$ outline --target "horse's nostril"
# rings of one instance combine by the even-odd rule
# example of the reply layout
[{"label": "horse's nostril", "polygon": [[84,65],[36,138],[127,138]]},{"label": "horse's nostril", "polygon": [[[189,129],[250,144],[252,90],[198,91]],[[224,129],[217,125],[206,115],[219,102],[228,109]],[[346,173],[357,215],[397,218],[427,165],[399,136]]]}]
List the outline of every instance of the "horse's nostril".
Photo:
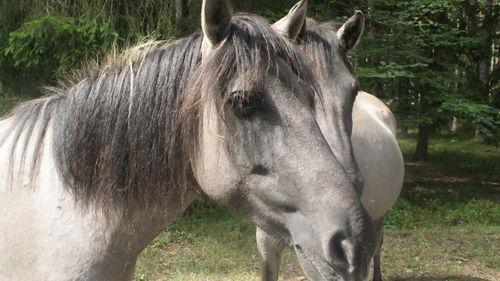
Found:
[{"label": "horse's nostril", "polygon": [[253,174],[262,175],[267,175],[269,172],[267,168],[266,168],[262,165],[255,165],[252,169],[251,173]]},{"label": "horse's nostril", "polygon": [[343,263],[347,264],[348,262],[347,254],[346,252],[345,245],[347,241],[345,235],[341,232],[339,232],[334,234],[330,240],[329,245],[329,255],[333,262],[336,263]]},{"label": "horse's nostril", "polygon": [[298,244],[294,244],[295,249],[300,252],[302,252],[303,251],[302,247]]},{"label": "horse's nostril", "polygon": [[298,209],[292,206],[283,206],[283,211],[287,213],[294,213],[298,211]]}]

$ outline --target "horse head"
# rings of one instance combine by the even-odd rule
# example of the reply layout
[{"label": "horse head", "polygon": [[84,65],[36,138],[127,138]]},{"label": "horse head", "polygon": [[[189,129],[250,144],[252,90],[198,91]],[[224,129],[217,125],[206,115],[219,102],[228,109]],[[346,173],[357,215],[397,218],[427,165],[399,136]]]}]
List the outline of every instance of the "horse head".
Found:
[{"label": "horse head", "polygon": [[[333,152],[329,144],[329,138],[320,130],[321,122],[317,117],[322,108],[317,105],[323,91],[309,65],[295,46],[270,28],[264,20],[248,16],[233,16],[230,4],[223,0],[204,0],[202,10],[203,56],[192,91],[192,99],[188,98],[186,116],[197,116],[197,125],[184,133],[199,136],[191,156],[191,163],[195,177],[202,191],[212,198],[241,212],[259,227],[283,240],[295,250],[306,273],[313,280],[362,280],[366,278],[375,243],[372,223],[361,202],[348,172],[357,167],[345,167],[345,162]],[[357,90],[356,81],[351,74],[340,89],[352,98]],[[343,128],[330,138],[349,142],[349,131]],[[340,114],[336,118],[345,123],[351,122],[350,115]],[[300,18],[289,22],[304,22]],[[340,45],[342,39],[336,39]],[[282,30],[287,28],[285,23]]]}]

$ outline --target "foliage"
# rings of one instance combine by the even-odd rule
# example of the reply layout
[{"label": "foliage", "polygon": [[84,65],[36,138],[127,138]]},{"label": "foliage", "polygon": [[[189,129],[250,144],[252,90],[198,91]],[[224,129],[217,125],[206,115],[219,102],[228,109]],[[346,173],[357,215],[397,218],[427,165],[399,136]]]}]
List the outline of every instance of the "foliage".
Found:
[{"label": "foliage", "polygon": [[24,23],[19,29],[10,33],[9,36],[8,44],[4,51],[4,55],[11,55],[14,60],[14,67],[24,66],[32,71],[41,75],[46,75],[50,78],[54,78],[63,73],[73,68],[80,63],[89,59],[105,53],[110,50],[117,38],[117,33],[111,30],[109,25],[92,20],[87,16],[83,16],[78,19],[47,15],[42,18]]},{"label": "foliage", "polygon": [[[50,0],[46,1],[28,0],[21,2],[14,0],[5,0],[0,2],[0,84],[4,85],[0,90],[0,104],[5,102],[5,95],[29,98],[40,94],[39,85],[52,85],[55,81],[53,77],[77,67],[83,62],[107,51],[115,44],[118,50],[133,44],[146,36],[166,39],[191,33],[198,28],[199,13],[185,13],[182,18],[173,17],[175,0],[121,1],[98,0],[94,1],[64,1]],[[190,9],[199,10],[200,1],[190,1]]]},{"label": "foliage", "polygon": [[[498,29],[500,4],[490,0],[417,0],[413,1],[381,0],[318,0],[310,2],[309,15],[320,21],[333,20],[345,20],[356,10],[362,10],[366,17],[365,35],[358,49],[352,53],[351,58],[363,90],[373,93],[384,100],[394,112],[402,128],[418,128],[425,131],[444,126],[453,117],[469,120],[483,137],[493,142],[499,134],[500,103],[499,86],[500,71],[498,55],[499,37]],[[53,84],[53,78],[86,60],[107,51],[114,43],[119,49],[132,44],[145,36],[166,39],[188,35],[199,28],[199,13],[201,1],[187,0],[110,1],[106,0],[86,1],[26,0],[21,4],[14,0],[4,0],[0,5],[0,94],[32,96],[40,83]],[[236,11],[250,11],[263,15],[273,22],[284,15],[298,0],[252,1],[233,0]],[[422,134],[419,143],[426,142],[428,134]],[[182,14],[178,13],[179,3],[183,4]]]},{"label": "foliage", "polygon": [[[494,78],[495,72],[480,73],[479,69],[486,62],[499,54],[490,52],[496,35],[494,18],[498,18],[498,5],[492,6],[491,1],[440,0],[432,1],[424,0],[406,1],[382,0],[380,1],[357,1],[360,8],[367,12],[367,27],[364,39],[358,49],[353,55],[354,64],[363,89],[371,92],[384,99],[395,113],[401,125],[405,127],[417,127],[425,130],[447,123],[454,116],[473,121],[476,127],[486,137],[493,137],[498,128],[499,110],[491,97],[495,96],[491,82]],[[426,142],[427,134],[422,134],[422,139],[418,141]],[[498,64],[489,66],[498,70]]]},{"label": "foliage", "polygon": [[491,105],[474,103],[463,98],[451,97],[449,99],[444,101],[436,111],[438,114],[442,113],[450,115],[450,113],[454,116],[474,121],[476,127],[485,138],[492,144],[497,144],[496,136],[495,133],[500,125],[500,121],[498,117],[500,116],[500,110],[490,106]]}]

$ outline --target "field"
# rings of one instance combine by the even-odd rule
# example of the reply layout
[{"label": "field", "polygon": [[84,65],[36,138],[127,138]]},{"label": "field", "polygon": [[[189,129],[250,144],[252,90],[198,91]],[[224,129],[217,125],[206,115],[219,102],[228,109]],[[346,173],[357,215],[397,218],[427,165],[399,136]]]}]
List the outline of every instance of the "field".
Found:
[{"label": "field", "polygon": [[[500,200],[500,149],[486,146],[472,140],[457,140],[450,138],[434,138],[430,142],[429,163],[407,162],[405,185],[400,199],[386,217],[386,233],[382,261],[382,269],[385,280],[398,281],[487,281],[500,280]],[[139,259],[135,280],[218,281],[259,280],[259,260],[254,240],[255,227],[240,216],[205,199],[200,199],[195,202],[186,213],[159,236],[143,252]],[[301,280],[303,275],[293,253],[288,250],[284,255],[282,280]],[[407,159],[414,144],[413,140],[403,139],[399,143]]]}]

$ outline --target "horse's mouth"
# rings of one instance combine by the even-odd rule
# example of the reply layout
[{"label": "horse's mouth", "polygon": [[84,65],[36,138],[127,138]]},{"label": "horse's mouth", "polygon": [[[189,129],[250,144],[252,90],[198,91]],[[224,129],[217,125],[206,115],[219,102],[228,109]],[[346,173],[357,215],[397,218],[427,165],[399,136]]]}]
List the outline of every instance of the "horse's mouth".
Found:
[{"label": "horse's mouth", "polygon": [[[295,248],[295,251],[298,257],[303,270],[309,280],[314,281],[340,281],[337,274],[333,271],[333,267],[331,268],[331,272],[326,274],[319,268],[322,268],[313,261],[304,253],[302,249]],[[329,263],[324,263],[327,264]]]},{"label": "horse's mouth", "polygon": [[340,275],[337,271],[334,266],[330,263],[322,259],[320,262],[323,263],[320,265],[316,262],[315,262],[300,249],[294,249],[298,257],[303,270],[307,277],[311,281],[363,281],[370,280],[368,275],[367,277],[361,279],[357,279],[353,277],[349,278],[349,277],[345,278]]}]

